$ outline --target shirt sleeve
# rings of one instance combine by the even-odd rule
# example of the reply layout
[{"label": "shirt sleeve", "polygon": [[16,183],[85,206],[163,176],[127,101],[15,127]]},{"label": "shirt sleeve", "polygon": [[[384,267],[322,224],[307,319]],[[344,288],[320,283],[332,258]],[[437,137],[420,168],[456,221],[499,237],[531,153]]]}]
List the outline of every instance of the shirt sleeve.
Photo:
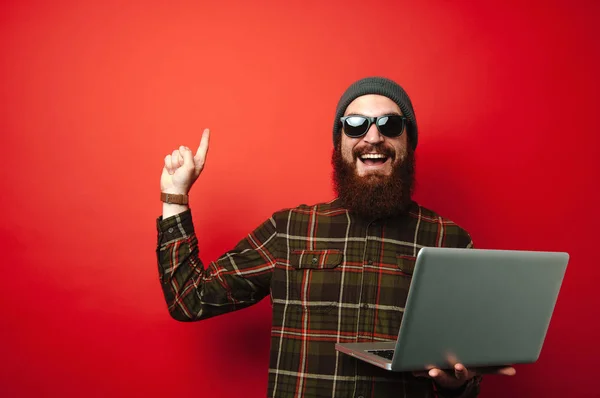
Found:
[{"label": "shirt sleeve", "polygon": [[199,257],[197,239],[193,225],[191,211],[187,211],[166,219],[158,218],[157,223],[158,236],[157,253],[159,276],[165,299],[170,313],[173,318],[180,321],[195,321],[248,307],[256,303],[269,294],[271,275],[276,263],[277,241],[277,233],[274,217],[270,218],[239,242],[236,247],[205,267]]}]

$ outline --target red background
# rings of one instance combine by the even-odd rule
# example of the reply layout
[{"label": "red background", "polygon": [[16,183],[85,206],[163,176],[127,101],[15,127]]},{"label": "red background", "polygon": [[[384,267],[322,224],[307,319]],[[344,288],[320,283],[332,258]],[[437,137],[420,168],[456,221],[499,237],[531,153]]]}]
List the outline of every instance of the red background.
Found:
[{"label": "red background", "polygon": [[331,199],[330,165],[332,117],[339,96],[351,81],[367,75],[384,75],[399,81],[411,95],[420,127],[417,200],[468,228],[480,248],[563,250],[571,253],[571,261],[539,363],[520,366],[515,378],[489,377],[483,386],[483,397],[598,397],[599,318],[597,293],[599,273],[597,256],[599,163],[598,138],[599,2],[589,1],[486,2],[442,1],[234,2],[225,0],[203,5],[198,2],[135,1],[83,2],[2,2],[0,9],[0,109],[2,208],[0,227],[1,262],[0,395],[4,397],[60,396],[65,397],[264,396],[266,391],[270,316],[268,300],[244,311],[193,324],[177,323],[168,315],[157,278],[155,219],[161,212],[158,183],[163,157],[180,144],[196,147],[203,127],[213,129],[207,168],[192,191],[192,205],[204,261],[213,260],[277,209]]}]

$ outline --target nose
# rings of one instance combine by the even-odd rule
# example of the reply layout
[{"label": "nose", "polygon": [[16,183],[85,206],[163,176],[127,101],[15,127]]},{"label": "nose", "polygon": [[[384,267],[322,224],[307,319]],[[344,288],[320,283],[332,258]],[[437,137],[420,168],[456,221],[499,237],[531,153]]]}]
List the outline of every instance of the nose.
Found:
[{"label": "nose", "polygon": [[363,140],[368,143],[371,144],[376,144],[380,143],[384,141],[384,138],[380,133],[376,125],[373,123],[370,127],[366,134],[363,136]]}]

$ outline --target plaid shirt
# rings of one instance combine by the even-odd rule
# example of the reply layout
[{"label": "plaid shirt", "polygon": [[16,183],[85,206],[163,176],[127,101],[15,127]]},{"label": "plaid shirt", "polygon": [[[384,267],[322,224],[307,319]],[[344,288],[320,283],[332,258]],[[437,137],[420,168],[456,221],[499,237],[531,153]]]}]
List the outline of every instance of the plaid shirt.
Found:
[{"label": "plaid shirt", "polygon": [[[158,234],[157,253],[160,279],[170,314],[179,321],[196,321],[247,307],[270,295],[273,310],[268,391],[268,397],[422,397],[453,396],[450,392],[436,391],[431,379],[413,377],[411,373],[398,373],[386,371],[336,351],[334,343],[395,341],[402,318],[417,254],[424,246],[473,247],[469,234],[454,223],[414,203],[407,214],[386,220],[363,220],[352,215],[335,200],[329,203],[298,207],[277,212],[251,233],[233,249],[205,268],[198,255],[198,248],[190,211],[157,222]],[[479,378],[475,378],[459,396],[474,397],[479,393]]]}]

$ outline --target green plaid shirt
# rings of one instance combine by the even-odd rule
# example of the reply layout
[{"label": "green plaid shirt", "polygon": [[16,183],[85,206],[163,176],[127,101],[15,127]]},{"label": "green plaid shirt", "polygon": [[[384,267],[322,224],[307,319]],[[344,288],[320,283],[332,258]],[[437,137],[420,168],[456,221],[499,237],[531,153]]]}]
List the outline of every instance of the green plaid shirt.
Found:
[{"label": "green plaid shirt", "polygon": [[[473,247],[468,233],[454,223],[414,203],[407,214],[386,220],[363,220],[352,215],[336,201],[278,211],[233,248],[207,267],[199,259],[197,242],[190,211],[157,222],[159,276],[170,314],[179,321],[196,321],[247,307],[270,295],[273,310],[268,391],[268,397],[422,397],[453,396],[448,392],[436,391],[432,381],[425,378],[415,378],[409,373],[394,373],[383,370],[336,351],[335,343],[363,342],[396,340],[403,314],[417,253],[424,246]],[[476,397],[479,390],[479,377],[461,393],[460,397]]]}]

